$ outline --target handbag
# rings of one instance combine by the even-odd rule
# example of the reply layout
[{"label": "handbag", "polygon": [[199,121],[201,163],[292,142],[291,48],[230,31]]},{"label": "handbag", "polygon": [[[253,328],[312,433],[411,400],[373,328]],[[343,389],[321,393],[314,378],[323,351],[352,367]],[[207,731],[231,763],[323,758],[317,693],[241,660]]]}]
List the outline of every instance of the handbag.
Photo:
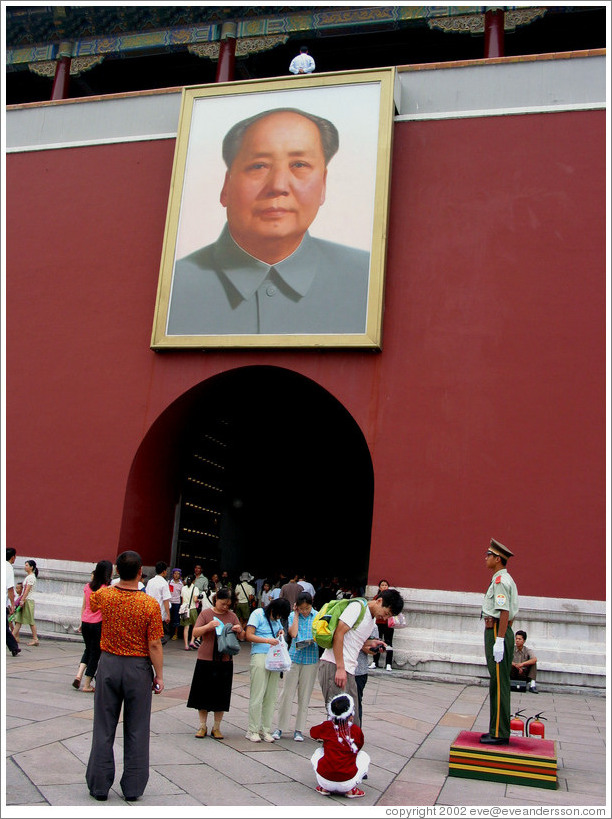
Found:
[{"label": "handbag", "polygon": [[292,663],[284,637],[280,634],[277,644],[270,647],[266,655],[265,667],[268,671],[281,672],[287,672],[291,667]]},{"label": "handbag", "polygon": [[192,590],[190,599],[189,603],[183,602],[179,609],[179,616],[184,619],[188,619],[190,615],[191,601],[192,603],[195,587]]},{"label": "handbag", "polygon": [[217,649],[220,654],[224,654],[232,656],[238,654],[240,651],[240,645],[231,623],[226,623],[220,633],[217,634]]}]

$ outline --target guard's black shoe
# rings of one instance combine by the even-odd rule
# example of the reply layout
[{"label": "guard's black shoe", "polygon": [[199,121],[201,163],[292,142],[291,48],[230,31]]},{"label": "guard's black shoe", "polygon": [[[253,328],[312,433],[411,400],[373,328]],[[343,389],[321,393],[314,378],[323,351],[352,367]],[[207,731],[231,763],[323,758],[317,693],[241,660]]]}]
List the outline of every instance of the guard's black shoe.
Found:
[{"label": "guard's black shoe", "polygon": [[21,651],[21,649],[19,648],[11,650],[11,652],[13,657],[17,656]]},{"label": "guard's black shoe", "polygon": [[124,796],[124,797],[127,802],[133,802],[138,800],[140,798],[137,796],[126,796],[128,795]]},{"label": "guard's black shoe", "polygon": [[480,743],[484,744],[495,745],[505,745],[509,743],[509,738],[493,737],[489,735],[485,735],[480,738]]},{"label": "guard's black shoe", "polygon": [[108,795],[97,795],[91,792],[90,791],[90,796],[96,800],[99,801],[107,801],[108,799]]}]

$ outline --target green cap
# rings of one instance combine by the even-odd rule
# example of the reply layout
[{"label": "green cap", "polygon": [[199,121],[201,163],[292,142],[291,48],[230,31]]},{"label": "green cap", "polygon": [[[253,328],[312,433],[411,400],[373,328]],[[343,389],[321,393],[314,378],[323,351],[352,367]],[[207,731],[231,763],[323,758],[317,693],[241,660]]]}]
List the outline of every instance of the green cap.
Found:
[{"label": "green cap", "polygon": [[509,549],[498,541],[494,539],[490,539],[490,545],[489,550],[501,557],[508,558],[513,557],[514,553]]}]

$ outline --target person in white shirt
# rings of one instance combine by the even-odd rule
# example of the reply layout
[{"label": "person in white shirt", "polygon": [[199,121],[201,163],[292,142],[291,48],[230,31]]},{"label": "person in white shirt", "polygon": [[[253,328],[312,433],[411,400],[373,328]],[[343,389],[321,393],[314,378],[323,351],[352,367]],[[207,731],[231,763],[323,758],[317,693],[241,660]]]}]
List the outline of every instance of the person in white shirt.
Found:
[{"label": "person in white shirt", "polygon": [[299,577],[298,584],[303,588],[304,592],[308,592],[314,600],[315,590],[313,585],[307,580],[305,574],[301,574]]},{"label": "person in white shirt", "polygon": [[[333,648],[324,650],[319,661],[318,678],[326,706],[335,695],[344,693],[349,694],[358,702],[358,692],[355,675],[359,653],[367,641],[370,646],[382,644],[384,647],[384,640],[369,640],[376,618],[387,619],[400,613],[405,605],[401,594],[395,589],[387,589],[381,596],[367,603],[367,608],[359,625],[357,623],[362,611],[362,603],[358,600],[348,603],[339,619],[333,635]],[[359,716],[357,712],[354,717],[354,724],[360,725]]]},{"label": "person in white shirt", "polygon": [[289,68],[290,73],[295,75],[312,73],[315,69],[315,60],[309,55],[307,46],[303,46],[300,48],[300,52],[291,62]]},{"label": "person in white shirt", "polygon": [[171,594],[166,577],[168,567],[165,562],[160,561],[155,565],[156,576],[150,579],[147,584],[145,589],[146,593],[158,601],[160,608],[162,620],[165,624],[170,622],[170,604]]},{"label": "person in white shirt", "polygon": [[13,565],[17,554],[15,548],[6,548],[6,590],[7,594],[6,601],[6,644],[13,657],[17,656],[21,650],[11,631],[8,618],[14,613],[15,607],[15,595],[14,588],[15,586]]},{"label": "person in white shirt", "polygon": [[[119,576],[117,576],[111,580],[111,586],[114,586],[119,584],[121,580]],[[138,581],[138,590],[144,592],[145,590],[145,585],[142,581]]]}]

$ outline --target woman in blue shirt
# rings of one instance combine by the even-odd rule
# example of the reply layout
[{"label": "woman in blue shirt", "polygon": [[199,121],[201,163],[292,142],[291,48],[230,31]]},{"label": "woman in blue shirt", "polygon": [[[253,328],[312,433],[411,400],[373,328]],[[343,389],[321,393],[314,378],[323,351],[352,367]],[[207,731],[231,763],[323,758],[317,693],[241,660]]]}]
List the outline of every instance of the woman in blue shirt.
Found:
[{"label": "woman in blue shirt", "polygon": [[260,608],[253,611],[250,616],[246,628],[246,639],[251,643],[249,721],[246,738],[253,742],[275,742],[270,732],[280,673],[265,669],[265,662],[270,646],[279,644],[278,638],[283,632],[281,621],[290,615],[290,605],[288,600],[280,598],[272,601],[265,609]]},{"label": "woman in blue shirt", "polygon": [[319,655],[318,647],[312,637],[312,623],[318,612],[312,607],[312,597],[310,593],[304,592],[298,595],[294,609],[289,618],[288,634],[292,639],[290,650],[292,666],[285,676],[284,686],[279,705],[278,722],[279,726],[272,735],[276,741],[288,727],[293,700],[297,689],[298,695],[298,710],[293,738],[296,741],[303,741],[309,702],[317,675]]}]

